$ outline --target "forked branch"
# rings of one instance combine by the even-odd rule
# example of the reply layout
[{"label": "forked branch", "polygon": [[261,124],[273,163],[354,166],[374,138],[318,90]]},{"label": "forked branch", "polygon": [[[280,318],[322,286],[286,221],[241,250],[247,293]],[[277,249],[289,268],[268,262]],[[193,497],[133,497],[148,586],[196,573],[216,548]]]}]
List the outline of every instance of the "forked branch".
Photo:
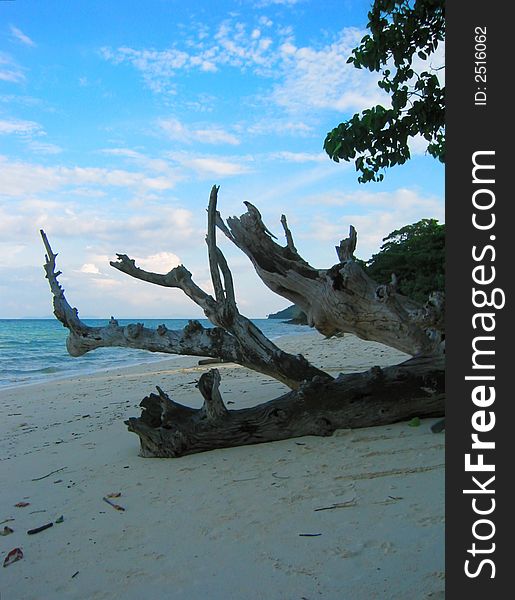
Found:
[{"label": "forked branch", "polygon": [[197,321],[192,321],[182,330],[168,330],[164,324],[156,329],[145,328],[141,323],[120,326],[113,317],[106,327],[91,327],[79,319],[77,309],[71,308],[57,279],[60,272],[55,271],[55,259],[57,255],[52,250],[46,235],[41,231],[47,254],[45,268],[46,274],[54,299],[54,314],[70,331],[67,341],[68,352],[75,357],[97,348],[112,346],[120,346],[166,353],[210,357],[236,363],[275,378],[293,389],[316,376],[331,379],[329,375],[314,367],[302,356],[285,353],[265,336],[254,323],[239,313],[235,299],[232,275],[223,254],[216,244],[216,222],[219,217],[216,208],[218,187],[212,186],[208,211],[208,225],[207,242],[211,274],[216,298],[202,290],[193,280],[191,273],[181,264],[164,275],[140,269],[133,260],[124,254],[117,254],[118,260],[110,263],[115,268],[137,279],[165,287],[180,289],[203,310],[215,328],[205,328]]},{"label": "forked branch", "polygon": [[294,303],[307,315],[308,323],[326,336],[344,332],[352,333],[364,339],[380,342],[415,356],[442,353],[444,336],[441,303],[430,300],[425,306],[398,293],[395,283],[385,286],[373,281],[356,262],[353,256],[357,241],[357,232],[351,225],[349,237],[336,246],[339,262],[328,269],[317,269],[308,264],[299,254],[295,246],[285,218],[281,218],[286,237],[286,246],[281,246],[272,239],[257,210],[249,202],[245,202],[248,211],[241,216],[227,218],[227,224],[219,225],[220,229],[250,258],[260,279],[273,291]]}]

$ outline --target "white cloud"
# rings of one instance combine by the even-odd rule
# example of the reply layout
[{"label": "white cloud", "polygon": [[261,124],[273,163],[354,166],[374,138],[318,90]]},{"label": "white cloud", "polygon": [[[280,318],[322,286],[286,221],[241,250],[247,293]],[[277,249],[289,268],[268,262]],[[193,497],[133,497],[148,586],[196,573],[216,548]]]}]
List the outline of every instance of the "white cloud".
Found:
[{"label": "white cloud", "polygon": [[100,274],[100,272],[98,268],[95,264],[91,263],[84,263],[80,269],[80,272],[88,274],[96,274],[94,275]]},{"label": "white cloud", "polygon": [[[63,238],[57,239],[57,235],[50,238],[55,250],[59,251],[59,268],[63,271],[62,282],[65,286],[69,301],[78,306],[81,316],[93,316],[106,317],[111,314],[118,318],[154,316],[164,318],[168,312],[174,317],[198,315],[194,305],[180,290],[172,290],[133,279],[111,267],[109,263],[115,256],[92,254],[86,256],[87,262],[79,268],[74,268],[74,264],[81,264],[77,255],[77,242],[73,239],[71,243]],[[165,273],[181,262],[175,254],[165,251],[154,253],[132,253],[132,245],[128,252],[138,266],[153,272]],[[149,246],[155,246],[156,236],[150,241]],[[127,244],[126,238],[114,242]],[[132,238],[131,243],[137,243],[138,239]],[[113,241],[111,237],[108,246],[112,246]]]},{"label": "white cloud", "polygon": [[118,299],[124,305],[127,301],[127,291],[126,293],[127,286],[124,287],[121,281],[110,278],[95,278],[92,282],[94,286],[99,288],[102,290],[120,290],[121,293]]},{"label": "white cloud", "polygon": [[[44,103],[41,99],[29,96],[24,96],[17,94],[2,94],[0,97],[0,102],[8,104],[12,104],[18,106],[22,105],[31,107],[44,105]],[[0,66],[1,64],[1,52],[0,54]]]},{"label": "white cloud", "polygon": [[10,161],[0,155],[0,167],[2,174],[0,181],[0,193],[9,196],[25,196],[33,194],[66,188],[82,188],[86,185],[91,185],[103,187],[126,187],[142,193],[151,191],[158,192],[170,189],[175,185],[176,181],[172,176],[153,176],[142,172],[92,167],[68,167],[58,166],[48,167],[31,163]]},{"label": "white cloud", "polygon": [[214,175],[224,177],[238,175],[251,172],[251,168],[244,163],[245,159],[241,157],[225,157],[196,155],[191,153],[181,152],[171,152],[167,155],[182,166],[192,170],[201,176],[210,176]]},{"label": "white cloud", "polygon": [[95,198],[100,198],[105,197],[108,195],[106,190],[96,189],[85,187],[77,187],[72,190],[70,196],[77,197],[82,197],[87,198],[91,200]]},{"label": "white cloud", "polygon": [[343,112],[360,110],[375,103],[388,102],[388,96],[377,87],[378,76],[367,71],[355,69],[347,60],[353,49],[360,41],[364,32],[355,28],[345,28],[333,42],[319,49],[308,47],[297,47],[291,40],[281,46],[283,81],[275,86],[270,99],[288,111],[301,112],[311,109]]},{"label": "white cloud", "polygon": [[189,65],[189,57],[188,53],[172,48],[163,51],[149,50],[139,50],[127,47],[121,47],[116,50],[104,47],[100,52],[104,59],[109,61],[116,65],[124,63],[132,64],[142,75],[146,84],[155,92],[160,93],[176,94],[176,90],[171,80],[174,76],[176,71]]},{"label": "white cloud", "polygon": [[[295,198],[295,205],[299,204],[307,188],[311,188],[316,185],[318,187],[325,186],[324,180],[329,179],[334,177],[336,172],[334,163],[328,158],[324,161],[317,161],[313,164],[307,164],[302,168],[296,168],[292,167],[291,170],[285,169],[281,178],[270,186],[261,186],[254,192],[255,196],[245,194],[245,198],[254,203],[258,196],[262,213],[265,213],[264,207],[269,206],[274,207],[282,205],[285,201],[285,198],[291,197]],[[343,163],[337,167],[340,173],[349,168],[349,163]]]},{"label": "white cloud", "polygon": [[0,135],[13,135],[18,136],[24,140],[28,148],[35,154],[53,155],[62,153],[62,148],[55,144],[41,141],[41,138],[47,135],[44,129],[39,123],[32,121],[15,119],[9,120],[0,120]]},{"label": "white cloud", "polygon": [[39,124],[33,121],[19,120],[0,120],[0,135],[4,134],[5,135],[11,134],[28,136],[26,135],[42,134],[43,130]]},{"label": "white cloud", "polygon": [[36,45],[34,41],[30,37],[24,33],[18,28],[12,25],[11,24],[10,29],[12,37],[23,44],[31,47],[35,47]]},{"label": "white cloud", "polygon": [[236,137],[220,128],[216,127],[209,127],[204,129],[198,129],[193,131],[196,141],[212,144],[221,144],[240,145],[240,140]]},{"label": "white cloud", "polygon": [[194,248],[202,242],[205,232],[196,226],[197,215],[186,209],[157,204],[147,206],[143,214],[118,216],[104,203],[91,206],[87,203],[70,201],[67,194],[64,200],[45,200],[37,198],[12,202],[0,202],[0,236],[3,242],[15,245],[26,244],[41,247],[38,232],[41,228],[50,236],[60,238],[63,250],[71,244],[71,253],[78,254],[77,238],[86,238],[88,246],[105,253],[83,256],[78,260],[74,269],[85,274],[94,275],[103,274],[115,252],[129,252],[140,259],[143,265],[167,271],[180,262],[176,254],[156,251],[156,240],[169,241],[184,250]]},{"label": "white cloud", "polygon": [[[261,22],[259,27],[245,25],[234,18],[223,21],[214,32],[196,39],[190,39],[185,50],[174,47],[163,50],[138,49],[123,47],[116,49],[102,49],[102,54],[105,59],[115,64],[129,63],[141,73],[147,85],[157,93],[176,93],[174,78],[180,70],[216,71],[226,67],[278,81],[270,91],[264,95],[264,100],[288,112],[325,111],[347,112],[361,110],[372,104],[389,101],[388,96],[377,87],[378,74],[356,69],[347,60],[364,35],[364,31],[356,28],[345,28],[338,33],[331,42],[319,47],[296,45],[291,28],[272,27],[270,20]],[[172,120],[169,125],[171,135],[178,136],[187,133]]]},{"label": "white cloud", "polygon": [[429,212],[440,212],[441,206],[441,199],[433,196],[420,195],[416,190],[405,188],[399,188],[393,192],[377,192],[360,190],[349,193],[338,191],[333,191],[309,197],[305,199],[305,203],[317,206],[359,206],[367,209],[374,208],[388,208],[399,209],[408,211],[413,210],[425,210]]},{"label": "white cloud", "polygon": [[[163,251],[149,255],[132,257],[135,261],[137,266],[145,270],[158,273],[166,273],[175,267],[181,264],[181,261],[177,255],[170,252]],[[102,275],[105,282],[105,276],[102,271],[106,272],[110,268],[109,261],[112,259],[106,255],[95,255],[90,257],[94,262],[84,263],[79,270],[80,273],[91,275]]]},{"label": "white cloud", "polygon": [[194,111],[202,113],[208,113],[212,112],[217,100],[216,96],[205,92],[199,94],[195,96],[189,101],[186,97],[184,100],[184,105],[186,109],[190,112]]},{"label": "white cloud", "polygon": [[[227,66],[246,71],[250,70],[257,74],[274,77],[274,69],[281,58],[277,51],[277,45],[286,41],[285,33],[275,32],[279,37],[276,42],[262,30],[253,26],[249,27],[233,19],[227,19],[221,23],[214,32],[200,28],[202,35],[197,34],[196,39],[189,39],[186,45],[187,50],[173,47],[162,50],[121,47],[115,49],[104,47],[100,51],[103,58],[116,65],[127,63],[132,65],[142,76],[147,86],[156,93],[177,94],[174,78],[180,70],[194,70],[202,72],[216,72],[222,67]],[[269,19],[260,23],[264,27],[271,27],[272,23]]]},{"label": "white cloud", "polygon": [[182,177],[180,173],[171,166],[170,162],[161,158],[154,158],[146,155],[140,152],[125,148],[113,148],[101,150],[102,153],[127,158],[131,162],[138,165],[145,170],[165,175],[178,182]]},{"label": "white cloud", "polygon": [[354,225],[358,234],[357,256],[367,259],[374,253],[378,252],[384,238],[391,232],[408,224],[416,222],[423,218],[434,218],[444,222],[444,203],[442,199],[432,196],[421,195],[415,190],[401,188],[392,192],[361,192],[350,194],[336,193],[312,197],[307,201],[320,207],[327,206],[346,206],[347,210],[335,218],[334,213],[323,212],[323,207],[310,223],[306,231],[296,233],[299,239],[312,239],[329,244],[334,244],[348,235],[349,226]]},{"label": "white cloud", "polygon": [[278,152],[272,153],[267,157],[273,160],[282,160],[286,162],[302,163],[315,162],[327,162],[329,159],[326,153],[321,153],[293,152],[287,151],[282,151]]},{"label": "white cloud", "polygon": [[29,144],[29,148],[35,153],[39,154],[52,155],[59,154],[62,152],[62,148],[57,145],[51,143],[47,143],[36,141],[31,141]]},{"label": "white cloud", "polygon": [[[0,242],[0,267],[7,267],[11,269],[16,265],[18,260],[18,256],[25,250],[25,245]],[[0,210],[0,217],[4,217],[3,216]]]},{"label": "white cloud", "polygon": [[0,81],[15,83],[20,83],[25,81],[25,76],[21,68],[11,59],[6,55],[0,51]]},{"label": "white cloud", "polygon": [[427,153],[427,149],[429,142],[421,135],[419,134],[415,136],[408,139],[408,144],[411,155],[423,155]]},{"label": "white cloud", "polygon": [[213,157],[196,157],[189,160],[189,166],[201,174],[206,175],[232,176],[249,172],[250,168],[232,161]]},{"label": "white cloud", "polygon": [[264,15],[259,18],[259,24],[265,27],[270,27],[273,25],[273,21],[268,17]]},{"label": "white cloud", "polygon": [[211,144],[222,144],[239,145],[240,141],[237,137],[218,126],[201,126],[191,127],[182,123],[176,119],[171,118],[167,119],[160,119],[157,126],[166,134],[169,139],[176,140],[186,144],[190,144],[196,142]]},{"label": "white cloud", "polygon": [[160,119],[157,124],[160,130],[166,133],[167,137],[173,140],[178,140],[184,143],[189,143],[189,131],[187,127],[177,119]]},{"label": "white cloud", "polygon": [[159,273],[166,273],[181,264],[181,261],[178,256],[170,252],[160,252],[144,257],[135,257],[136,265],[148,271]]},{"label": "white cloud", "polygon": [[291,135],[297,137],[305,137],[313,135],[315,130],[313,126],[307,124],[301,121],[295,120],[272,118],[266,118],[258,121],[250,125],[244,125],[240,124],[238,128],[243,130],[250,134],[255,135],[284,134]]}]

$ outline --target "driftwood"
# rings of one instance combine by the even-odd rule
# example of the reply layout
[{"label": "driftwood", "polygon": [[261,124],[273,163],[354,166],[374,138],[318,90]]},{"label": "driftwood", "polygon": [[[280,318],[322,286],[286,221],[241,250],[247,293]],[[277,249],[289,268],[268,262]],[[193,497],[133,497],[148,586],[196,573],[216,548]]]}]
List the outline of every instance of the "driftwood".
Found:
[{"label": "driftwood", "polygon": [[142,349],[155,352],[216,358],[241,365],[278,379],[292,389],[296,389],[305,380],[316,376],[330,377],[322,371],[314,367],[301,355],[292,355],[283,351],[274,344],[248,319],[239,313],[235,300],[232,276],[222,253],[216,245],[215,220],[218,188],[214,187],[211,192],[208,213],[208,230],[207,241],[211,274],[215,295],[215,299],[194,283],[191,274],[182,264],[166,274],[157,274],[140,269],[127,255],[117,254],[118,260],[110,263],[115,268],[138,279],[161,286],[180,289],[194,302],[203,309],[205,315],[216,327],[207,329],[197,321],[192,321],[182,330],[168,330],[164,324],[155,329],[146,328],[140,322],[121,327],[113,316],[106,327],[90,327],[79,319],[77,310],[69,305],[57,278],[61,273],[55,271],[55,257],[45,233],[41,231],[47,254],[45,268],[54,300],[54,314],[69,330],[67,349],[72,356],[79,356],[100,347],[118,346]]},{"label": "driftwood", "polygon": [[355,261],[353,255],[357,241],[357,231],[351,225],[349,238],[342,240],[336,249],[340,262],[328,269],[317,269],[308,264],[296,251],[284,214],[281,219],[286,235],[287,245],[282,247],[272,239],[256,208],[246,201],[248,211],[240,217],[228,218],[226,227],[219,216],[218,225],[227,237],[249,257],[262,281],[273,291],[295,303],[307,316],[309,325],[328,336],[343,332],[353,333],[363,339],[377,341],[412,355],[443,353],[443,296],[435,293],[424,306],[396,292],[395,274],[390,284],[380,285],[371,279]]},{"label": "driftwood", "polygon": [[273,400],[254,407],[238,410],[226,410],[219,390],[220,376],[216,368],[202,375],[198,384],[204,400],[203,408],[193,409],[174,402],[159,387],[156,394],[151,394],[142,401],[142,417],[126,420],[129,430],[140,436],[141,456],[174,457],[219,448],[253,444],[309,435],[326,436],[341,428],[356,428],[387,424],[416,417],[439,417],[443,411],[443,358],[438,360],[414,358],[400,365],[382,369],[375,367],[366,372],[342,375],[333,380],[315,378],[301,387]]},{"label": "driftwood", "polygon": [[[223,362],[233,362],[272,377],[286,384],[292,391],[273,400],[244,410],[227,410],[219,390],[220,375],[216,368],[202,375],[197,386],[204,399],[204,406],[198,410],[175,403],[161,388],[142,400],[142,416],[127,420],[128,429],[139,436],[142,456],[174,457],[219,448],[270,441],[308,435],[330,435],[335,429],[372,426],[418,417],[442,416],[444,408],[444,366],[443,297],[435,296],[423,306],[397,293],[395,275],[389,285],[380,285],[369,278],[353,259],[358,235],[352,226],[349,238],[336,247],[339,263],[325,270],[314,269],[298,254],[284,214],[281,219],[287,246],[280,246],[264,224],[256,207],[246,201],[247,213],[224,221],[216,210],[218,187],[213,186],[210,197],[206,238],[214,298],[195,284],[189,271],[182,264],[164,275],[141,270],[127,255],[119,254],[111,266],[133,277],[153,284],[180,289],[201,308],[214,327],[205,329],[198,321],[192,321],[182,330],[168,330],[163,324],[154,330],[137,323],[121,327],[113,316],[105,327],[90,327],[79,319],[78,311],[70,306],[59,283],[54,254],[45,233],[41,232],[46,250],[45,272],[53,295],[54,313],[68,330],[67,349],[75,357],[100,347],[122,346],[160,352],[208,357]],[[308,315],[309,323],[325,335],[351,332],[363,338],[378,341],[411,354],[414,358],[394,367],[333,377],[312,365],[301,355],[291,355],[278,348],[248,319],[237,309],[231,272],[216,240],[217,227],[248,255],[261,279],[274,291],[295,303]]]}]

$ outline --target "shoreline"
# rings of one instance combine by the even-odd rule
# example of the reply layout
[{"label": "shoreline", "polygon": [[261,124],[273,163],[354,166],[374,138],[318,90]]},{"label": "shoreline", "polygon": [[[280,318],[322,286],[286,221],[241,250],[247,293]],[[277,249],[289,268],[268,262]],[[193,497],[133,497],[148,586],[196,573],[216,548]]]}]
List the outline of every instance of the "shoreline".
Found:
[{"label": "shoreline", "polygon": [[[35,379],[31,381],[19,383],[11,385],[0,385],[0,393],[3,391],[11,391],[15,389],[48,384],[65,380],[91,376],[93,377],[98,374],[113,372],[125,369],[132,369],[149,365],[154,365],[163,362],[172,361],[185,357],[181,355],[167,355],[163,353],[163,358],[157,358],[143,362],[133,362],[135,363],[116,366],[100,367],[82,371],[71,374],[65,372],[61,374],[52,374],[45,378]],[[76,359],[80,360],[81,356]]]},{"label": "shoreline", "polygon": [[[23,550],[24,558],[2,570],[2,590],[9,600],[118,600],[139,600],[144,596],[185,600],[217,599],[246,600],[309,598],[371,600],[412,600],[414,589],[422,600],[444,599],[444,435],[430,433],[431,418],[412,428],[407,423],[357,430],[340,430],[328,437],[303,437],[270,443],[217,450],[175,459],[145,459],[138,456],[138,437],[127,432],[124,419],[139,413],[139,401],[159,384],[175,401],[197,408],[203,403],[194,381],[209,367],[197,365],[198,357],[181,357],[145,365],[0,391],[0,475],[3,483],[0,519],[15,532],[0,539],[1,557],[17,546]],[[401,353],[348,336],[329,340],[313,333],[281,340],[281,346],[304,354],[314,363],[334,374],[399,361]],[[230,363],[220,363],[221,393],[230,410],[266,401],[288,390],[279,382]],[[112,501],[126,509],[119,512],[102,500],[110,493],[122,494]],[[54,526],[36,535],[27,535],[27,531],[51,521]]]},{"label": "shoreline", "polygon": [[[148,352],[149,356],[153,354],[161,354],[162,356],[149,360],[141,362],[139,361],[132,363],[117,366],[101,367],[74,373],[53,374],[45,378],[6,386],[0,385],[0,393],[3,391],[9,391],[20,388],[36,385],[51,384],[58,381],[73,379],[110,373],[111,371],[116,372],[120,370],[131,370],[149,366],[157,366],[161,363],[174,362],[183,360],[193,361],[197,363],[207,357],[188,355],[157,353]],[[297,337],[317,335],[317,331],[311,331],[306,333],[296,334],[292,336],[280,336],[272,340],[276,343],[283,338]],[[73,359],[80,360],[81,356]]]},{"label": "shoreline", "polygon": [[[4,384],[0,379],[0,391],[13,389],[24,386],[37,385],[48,382],[56,381],[73,377],[78,377],[121,369],[130,368],[158,363],[163,361],[180,359],[184,357],[183,355],[170,354],[164,353],[154,353],[143,350],[135,350],[142,355],[132,359],[128,358],[124,358],[125,364],[104,366],[104,364],[92,365],[91,368],[79,369],[78,371],[70,373],[65,369],[61,372],[48,373],[32,376],[29,371],[27,376],[20,375],[22,378],[31,380]],[[318,332],[310,328],[302,326],[307,331],[299,331],[269,337],[275,344],[280,339],[284,337],[288,338],[314,334],[318,336]],[[63,353],[67,360],[79,361],[84,357],[72,357],[68,355],[65,346],[65,338],[63,338],[62,347]],[[117,351],[132,350],[127,348],[112,347],[113,350]],[[53,322],[56,319],[34,319],[37,321],[44,320]],[[162,354],[158,357],[151,357],[155,354]],[[204,357],[191,357],[200,360]],[[103,347],[100,351],[110,350]],[[17,321],[16,319],[6,320],[3,321]],[[27,319],[20,319],[20,321],[27,321]],[[91,356],[93,356],[95,351],[92,351]],[[91,355],[89,353],[84,356]]]}]

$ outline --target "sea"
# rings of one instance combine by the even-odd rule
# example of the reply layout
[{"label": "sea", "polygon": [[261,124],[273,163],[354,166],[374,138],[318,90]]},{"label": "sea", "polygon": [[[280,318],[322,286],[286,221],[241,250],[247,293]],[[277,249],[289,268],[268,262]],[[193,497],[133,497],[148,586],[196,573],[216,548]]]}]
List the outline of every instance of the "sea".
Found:
[{"label": "sea", "polygon": [[[67,352],[65,343],[68,331],[58,320],[52,319],[0,319],[0,389],[2,389],[74,376],[176,358],[176,355],[124,348],[99,348],[79,357],[71,357]],[[269,339],[273,340],[285,335],[304,334],[311,330],[304,326],[291,324],[279,319],[254,319],[253,321]],[[142,322],[146,327],[154,328],[163,323],[170,329],[181,329],[188,323],[188,319],[117,319],[120,325]],[[90,319],[81,319],[89,326],[102,326],[107,325],[108,320]],[[198,319],[204,327],[213,327],[208,320]]]}]

